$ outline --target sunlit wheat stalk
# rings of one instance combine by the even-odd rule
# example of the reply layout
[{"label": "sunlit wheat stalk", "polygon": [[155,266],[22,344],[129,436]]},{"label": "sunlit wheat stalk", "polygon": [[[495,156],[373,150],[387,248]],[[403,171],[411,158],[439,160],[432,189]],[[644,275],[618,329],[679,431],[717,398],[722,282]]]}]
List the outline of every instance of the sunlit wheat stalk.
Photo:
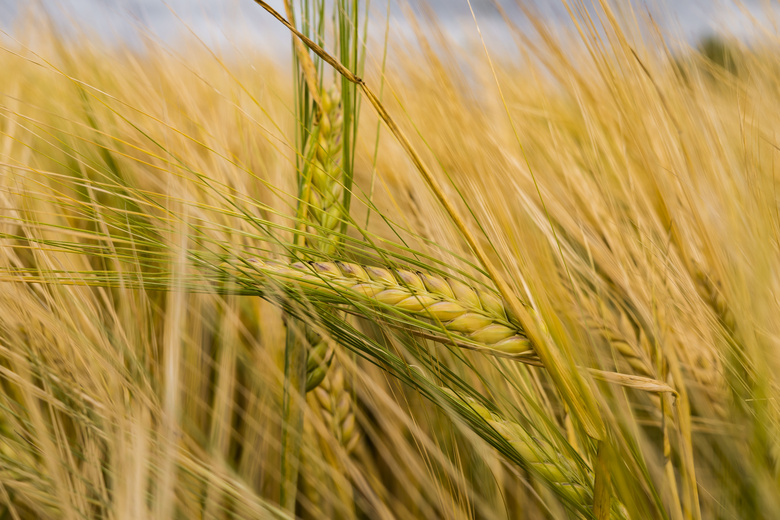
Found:
[{"label": "sunlit wheat stalk", "polygon": [[[299,233],[295,235],[301,250],[308,251],[307,258],[329,259],[341,248],[340,234],[348,216],[351,160],[341,161],[341,157],[350,158],[351,149],[345,148],[344,110],[354,110],[354,106],[342,107],[341,94],[336,88],[322,89],[313,60],[300,40],[294,38],[295,56],[304,81],[298,83],[298,115],[302,128],[299,141],[301,155],[305,159],[298,178],[299,192],[297,215]],[[301,339],[288,337],[288,348],[297,348],[290,342],[303,340],[307,343],[304,392],[311,392],[321,384],[330,370],[336,373],[331,376],[343,382],[343,371],[341,367],[331,368],[334,353],[333,342],[304,323],[305,333]],[[327,385],[328,399],[314,401],[322,407],[321,411],[326,419],[336,412],[331,407],[325,408],[325,404],[336,401],[340,410],[346,405],[349,416],[353,418],[351,429],[355,429],[351,397],[342,385]],[[284,453],[283,465],[290,469],[283,483],[285,507],[294,511],[294,490],[295,480],[293,458],[298,456],[294,453]],[[304,18],[303,24],[318,28],[319,37],[323,37],[320,17],[324,16],[323,11],[314,10],[313,19],[309,17],[307,4],[301,4]],[[343,421],[326,420],[326,424],[337,439],[344,439]],[[349,34],[358,28],[340,25],[338,30],[342,45],[350,41]],[[347,13],[346,4],[336,4],[336,18],[343,21]],[[288,18],[294,23],[294,11],[290,0],[285,0],[285,8]],[[312,126],[307,125],[307,112],[313,115]],[[354,121],[358,115],[356,110],[347,114]],[[288,358],[288,363],[301,363],[300,355],[296,360]],[[286,371],[299,373],[300,369],[292,371],[287,364]],[[357,7],[353,5],[352,10],[357,14]],[[295,421],[300,422],[299,411]],[[355,447],[347,445],[350,451]]]},{"label": "sunlit wheat stalk", "polygon": [[[320,102],[319,118],[312,136],[309,140],[311,162],[306,165],[299,205],[300,217],[307,231],[299,235],[308,257],[330,259],[340,248],[341,243],[339,230],[346,216],[343,200],[344,196],[344,171],[340,162],[343,142],[343,115],[338,91],[334,88],[328,91],[322,91],[319,96]],[[352,397],[344,384],[344,370],[340,365],[332,366],[334,355],[334,342],[329,338],[316,332],[311,326],[306,326],[305,338],[308,344],[306,370],[306,392],[314,392],[316,397],[311,406],[348,455],[354,450],[360,438],[354,414]],[[344,497],[345,507],[349,506],[351,490],[338,488],[337,493]],[[323,450],[329,450],[329,446],[323,446]]]}]

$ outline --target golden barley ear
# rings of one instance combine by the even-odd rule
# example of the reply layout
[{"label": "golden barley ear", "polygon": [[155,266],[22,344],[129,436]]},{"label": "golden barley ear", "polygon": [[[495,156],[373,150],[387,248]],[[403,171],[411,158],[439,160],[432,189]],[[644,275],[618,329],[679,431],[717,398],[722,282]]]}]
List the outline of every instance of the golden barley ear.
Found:
[{"label": "golden barley ear", "polygon": [[317,411],[327,427],[338,441],[339,445],[349,454],[353,453],[360,439],[360,432],[356,422],[352,397],[346,385],[344,370],[340,365],[335,365],[323,379],[319,387],[314,390],[315,397],[320,406]]},{"label": "golden barley ear", "polygon": [[[396,312],[428,319],[442,325],[455,343],[464,348],[484,351],[496,355],[536,363],[533,346],[512,314],[497,295],[484,289],[476,289],[459,281],[435,274],[338,262],[298,262],[291,264],[268,262],[255,258],[242,265],[223,264],[223,270],[235,274],[237,282],[255,285],[257,273],[283,283],[310,289],[318,294],[337,301],[349,298],[385,306]],[[256,275],[251,277],[249,265]]]}]

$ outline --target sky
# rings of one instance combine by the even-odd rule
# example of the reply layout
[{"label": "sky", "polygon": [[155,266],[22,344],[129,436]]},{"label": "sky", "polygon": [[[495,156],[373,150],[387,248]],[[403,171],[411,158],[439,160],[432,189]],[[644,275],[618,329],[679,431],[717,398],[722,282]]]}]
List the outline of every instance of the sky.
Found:
[{"label": "sky", "polygon": [[[118,42],[136,44],[140,34],[171,44],[181,41],[182,34],[195,34],[211,47],[227,46],[248,42],[277,53],[289,49],[288,38],[283,28],[251,0],[0,0],[0,30],[12,33],[24,41],[24,32],[18,22],[28,5],[43,5],[60,28],[66,31],[75,26],[86,27],[109,44]],[[767,34],[777,36],[778,32],[766,12],[780,13],[780,0],[742,0],[743,9],[736,8],[731,0],[630,0],[636,9],[649,12],[667,29],[691,42],[706,35],[725,30],[745,39],[756,38],[755,24],[746,22],[749,16],[755,16],[766,28]],[[474,21],[470,13],[468,0],[427,0],[448,33],[457,41],[466,41],[477,37]],[[483,33],[498,42],[512,38],[493,6],[494,0],[470,0]],[[561,0],[520,0],[538,7],[550,24],[566,23],[567,17]],[[402,35],[410,29],[402,16],[401,0],[391,0],[393,32]],[[372,0],[372,18],[380,23],[388,4],[388,0]],[[499,0],[522,28],[523,18],[513,0]],[[282,11],[282,0],[268,0],[269,4]],[[419,0],[410,0],[407,5],[419,5]]]}]

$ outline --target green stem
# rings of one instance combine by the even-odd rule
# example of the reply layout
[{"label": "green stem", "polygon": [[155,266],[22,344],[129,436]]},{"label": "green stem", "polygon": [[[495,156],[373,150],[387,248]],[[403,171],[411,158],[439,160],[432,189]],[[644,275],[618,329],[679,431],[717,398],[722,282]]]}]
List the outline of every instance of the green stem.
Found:
[{"label": "green stem", "polygon": [[297,338],[293,330],[288,325],[285,352],[285,369],[283,405],[280,506],[294,515],[295,507],[303,427],[303,406],[305,397],[306,361],[306,352],[304,344]]}]

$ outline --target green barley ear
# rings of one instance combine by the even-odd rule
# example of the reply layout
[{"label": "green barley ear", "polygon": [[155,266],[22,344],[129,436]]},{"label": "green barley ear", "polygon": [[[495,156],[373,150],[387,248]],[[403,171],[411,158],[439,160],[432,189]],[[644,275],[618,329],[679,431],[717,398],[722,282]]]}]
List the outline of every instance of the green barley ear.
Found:
[{"label": "green barley ear", "polygon": [[329,258],[339,249],[340,240],[338,232],[345,217],[343,200],[344,196],[344,171],[341,165],[343,118],[339,94],[335,87],[320,93],[321,105],[321,115],[309,143],[312,149],[306,155],[312,157],[307,178],[311,180],[304,186],[301,204],[305,206],[302,217],[307,226],[303,242],[307,248],[316,252],[317,256]]},{"label": "green barley ear", "polygon": [[[306,157],[312,157],[306,173],[303,175],[299,213],[306,227],[306,231],[303,235],[303,244],[308,254],[305,256],[327,259],[331,258],[340,248],[339,229],[345,217],[343,200],[344,194],[344,172],[340,163],[342,148],[343,115],[338,91],[334,88],[319,93],[320,104],[319,119],[308,143],[309,147]],[[309,344],[306,372],[306,391],[310,392],[320,384],[328,370],[333,356],[333,350],[326,339],[307,327],[306,338]]]},{"label": "green barley ear", "polygon": [[324,379],[332,362],[334,355],[334,350],[332,346],[325,337],[318,334],[310,327],[306,327],[305,335],[309,346],[306,371],[306,393],[314,390]]},{"label": "green barley ear", "polygon": [[[296,115],[300,124],[297,142],[298,154],[298,180],[299,196],[297,212],[296,244],[305,259],[330,260],[341,248],[341,236],[345,231],[348,218],[357,113],[354,87],[349,85],[343,93],[334,86],[328,90],[322,87],[322,79],[310,54],[298,40],[294,38],[295,56],[299,74],[296,78],[297,104]],[[310,392],[317,388],[328,374],[334,353],[331,340],[305,325],[306,348],[303,356],[294,361],[298,364],[305,362],[305,377],[303,393]],[[357,20],[359,3],[340,0],[335,3],[338,45],[347,64],[355,72],[359,70]],[[302,29],[319,42],[324,40],[324,3],[316,7],[301,1],[300,8]],[[332,429],[340,439],[347,424],[335,419]],[[285,0],[285,7],[289,19],[294,23],[292,0]],[[351,412],[351,401],[346,400],[347,413],[355,420]],[[293,486],[294,475],[286,483]],[[320,398],[323,410],[332,410],[324,405]],[[331,396],[342,402],[341,395]]]},{"label": "green barley ear", "polygon": [[[582,461],[574,460],[545,440],[513,420],[505,418],[487,408],[474,399],[460,396],[449,389],[441,388],[443,392],[448,395],[464,417],[484,423],[499,441],[510,445],[515,456],[534,477],[542,481],[571,503],[579,505],[584,509],[590,509],[594,503],[595,487],[595,480],[592,468],[584,466]],[[608,514],[610,519],[617,520],[629,517],[623,504],[615,502]]]},{"label": "green barley ear", "polygon": [[[307,257],[330,259],[340,248],[339,230],[345,217],[343,200],[344,194],[344,177],[340,162],[342,146],[343,115],[338,92],[334,87],[329,90],[324,90],[319,93],[320,104],[319,119],[308,143],[309,149],[306,156],[312,158],[307,170],[303,176],[299,212],[307,231],[302,236]],[[306,391],[310,392],[320,384],[328,370],[334,352],[326,340],[308,327],[305,335],[309,344],[306,374]]]}]

